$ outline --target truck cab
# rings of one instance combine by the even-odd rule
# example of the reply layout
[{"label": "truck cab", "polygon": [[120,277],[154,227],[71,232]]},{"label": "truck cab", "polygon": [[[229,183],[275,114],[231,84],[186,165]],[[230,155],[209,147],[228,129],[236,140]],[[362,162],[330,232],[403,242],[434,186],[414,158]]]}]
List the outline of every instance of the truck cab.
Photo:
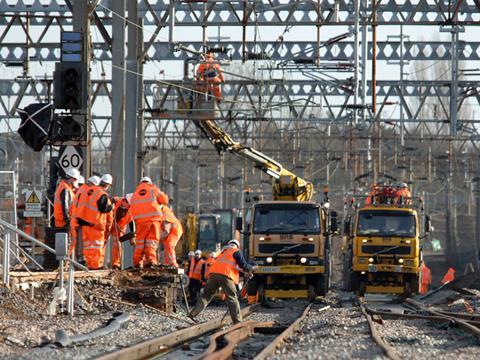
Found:
[{"label": "truck cab", "polygon": [[[249,256],[259,267],[249,285],[248,291],[249,295],[254,295],[258,292],[260,301],[269,298],[314,298],[318,295],[325,295],[328,291],[330,279],[331,219],[327,208],[317,203],[311,202],[283,201],[257,202],[250,211],[248,230]],[[336,224],[336,219],[332,222]]]},{"label": "truck cab", "polygon": [[346,234],[344,248],[344,286],[346,290],[357,291],[362,295],[366,293],[382,293],[402,295],[409,295],[413,293],[418,293],[422,260],[420,237],[421,214],[410,204],[369,204],[358,209],[346,224]]}]

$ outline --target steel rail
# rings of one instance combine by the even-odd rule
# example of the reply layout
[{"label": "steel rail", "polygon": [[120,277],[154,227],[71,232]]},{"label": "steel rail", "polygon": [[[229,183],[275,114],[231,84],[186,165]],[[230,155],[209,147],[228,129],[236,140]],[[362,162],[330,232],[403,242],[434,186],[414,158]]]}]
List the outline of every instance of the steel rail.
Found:
[{"label": "steel rail", "polygon": [[373,319],[371,315],[367,311],[363,303],[363,301],[359,300],[359,304],[362,312],[367,320],[370,331],[372,338],[375,342],[382,350],[387,357],[392,360],[400,360],[400,358],[397,354],[393,347],[386,343],[380,335],[375,327]]},{"label": "steel rail", "polygon": [[[139,360],[153,357],[185,342],[199,337],[207,333],[215,330],[225,325],[230,323],[230,319],[224,321],[221,316],[212,320],[182,329],[169,334],[164,335],[145,341],[141,342],[120,350],[106,354],[97,358],[97,360]],[[242,309],[242,316],[245,317],[254,312],[257,311],[260,305],[256,304]]]},{"label": "steel rail", "polygon": [[[251,335],[255,330],[255,328],[262,327],[271,327],[274,325],[274,321],[268,322],[259,322],[251,320],[237,324],[224,330],[218,332],[210,336],[209,341],[209,346],[205,351],[198,359],[201,360],[225,360],[230,359],[236,346]],[[219,345],[225,345],[222,347]]]},{"label": "steel rail", "polygon": [[[254,360],[263,360],[270,356],[274,355],[276,350],[285,340],[293,335],[300,327],[302,322],[306,317],[309,313],[312,306],[311,302],[305,309],[299,318],[298,318],[289,326],[266,347],[258,354],[254,358]],[[330,308],[330,306],[326,306],[318,310],[320,311],[324,311]]]},{"label": "steel rail", "polygon": [[410,299],[406,299],[405,302],[413,306],[418,309],[432,314],[436,316],[443,317],[447,320],[451,321],[453,323],[464,330],[470,333],[480,340],[480,329],[472,324],[456,315],[446,315],[439,311],[433,310],[414,300]]}]

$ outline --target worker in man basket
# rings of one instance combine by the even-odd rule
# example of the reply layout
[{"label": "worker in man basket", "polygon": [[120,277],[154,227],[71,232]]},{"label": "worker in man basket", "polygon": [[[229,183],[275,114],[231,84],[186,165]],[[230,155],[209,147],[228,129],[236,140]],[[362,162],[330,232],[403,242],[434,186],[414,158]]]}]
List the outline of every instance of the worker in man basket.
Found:
[{"label": "worker in man basket", "polygon": [[75,190],[78,186],[78,181],[80,178],[80,172],[74,168],[70,168],[65,171],[65,177],[59,182],[55,192],[54,199],[54,215],[55,227],[60,228],[64,228],[70,225],[70,207],[75,197]]},{"label": "worker in man basket", "polygon": [[175,248],[179,240],[183,233],[183,229],[180,221],[175,215],[172,209],[166,206],[165,205],[163,209],[166,220],[164,228],[167,234],[162,240],[162,243],[164,251],[164,263],[178,268],[178,264],[176,260]]},{"label": "worker in man basket", "polygon": [[162,232],[162,224],[165,218],[163,207],[168,205],[168,196],[155,186],[149,177],[143,177],[140,182],[131,198],[130,209],[134,221],[136,226],[136,243],[133,256],[133,266],[139,268],[147,267],[158,264],[157,251]]},{"label": "worker in man basket", "polygon": [[205,56],[205,62],[201,63],[197,69],[196,73],[197,75],[197,79],[206,83],[206,88],[208,93],[212,93],[215,97],[218,104],[221,102],[222,98],[220,84],[225,82],[224,77],[220,65],[216,62],[212,53],[207,53]]},{"label": "worker in man basket", "polygon": [[[113,206],[108,195],[102,186],[91,185],[86,189],[85,193],[81,194],[76,205],[75,218],[81,232],[81,238],[83,249],[83,254],[86,264],[89,269],[99,269],[103,267],[105,255],[105,234],[107,230],[107,214],[112,211]],[[97,179],[89,179],[92,184]]]},{"label": "worker in man basket", "polygon": [[217,256],[215,262],[210,269],[210,274],[202,295],[194,308],[188,316],[193,320],[200,312],[204,310],[219,288],[221,287],[225,294],[230,315],[234,324],[238,323],[242,321],[242,316],[240,310],[240,306],[237,297],[237,291],[236,286],[239,282],[241,269],[247,273],[247,277],[252,277],[254,272],[258,267],[248,264],[242,254],[238,240],[232,239],[228,243]]},{"label": "worker in man basket", "polygon": [[193,264],[193,269],[191,274],[189,277],[189,289],[190,299],[192,303],[196,303],[198,295],[202,287],[202,283],[205,278],[205,261],[202,257],[202,250],[197,249],[194,254]]}]

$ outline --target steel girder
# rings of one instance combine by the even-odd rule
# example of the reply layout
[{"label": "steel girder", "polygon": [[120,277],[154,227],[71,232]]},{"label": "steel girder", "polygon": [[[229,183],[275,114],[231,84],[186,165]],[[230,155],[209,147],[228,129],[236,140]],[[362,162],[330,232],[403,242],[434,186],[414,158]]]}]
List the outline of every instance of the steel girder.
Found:
[{"label": "steel girder", "polygon": [[[176,1],[176,26],[197,26],[204,23],[210,26],[235,26],[246,25],[275,26],[318,25],[344,25],[353,24],[354,18],[354,11],[352,2],[347,0],[297,1],[286,2],[281,0],[229,1]],[[394,1],[383,2],[377,0],[374,7],[377,14],[376,24],[381,25],[438,25],[458,16],[458,24],[465,25],[480,25],[480,4],[477,0],[457,1],[450,7],[448,2],[428,0],[406,0],[401,3]],[[59,13],[61,21],[69,21],[65,17],[70,15],[70,10],[63,0],[37,0],[15,3],[5,0],[0,0],[0,13]],[[169,21],[168,14],[172,2],[167,0],[144,0],[139,2],[139,14],[143,15],[145,25],[167,26]],[[100,0],[96,10],[97,15],[106,26],[111,16],[112,0]],[[361,12],[371,13],[372,7],[365,9],[362,1]],[[45,24],[45,19],[38,17],[34,23]],[[373,16],[367,16],[362,22],[371,23]],[[8,19],[1,17],[0,24],[6,24]]]},{"label": "steel girder", "polygon": [[[276,61],[285,61],[297,59],[315,59],[317,52],[317,43],[309,41],[291,42],[246,42],[245,50],[246,54],[264,54],[265,59]],[[416,61],[423,60],[430,61],[451,60],[450,42],[431,42],[404,42],[404,48],[403,57],[404,61]],[[353,63],[354,43],[350,41],[342,41],[337,43],[320,46],[320,61],[349,62]],[[60,61],[59,43],[44,43],[33,37],[29,46],[29,61]],[[164,42],[154,42],[147,52],[148,59],[157,61],[172,60],[186,60],[190,55],[183,51],[172,52],[169,44]],[[3,42],[0,57],[0,62],[21,62],[25,60],[27,52],[27,44],[18,42],[13,43]],[[377,60],[396,61],[401,60],[400,42],[396,41],[377,42]],[[459,55],[459,60],[480,60],[480,42],[462,43],[463,48]],[[243,43],[238,41],[215,43],[215,46],[231,49],[227,56],[233,60],[243,60]],[[111,52],[108,44],[102,42],[93,44],[93,51],[95,60],[111,61]],[[196,51],[202,51],[202,42],[183,42],[182,45]],[[371,44],[369,48],[368,58],[372,59]],[[145,43],[146,48],[149,43]],[[3,33],[7,32],[6,28]]]}]

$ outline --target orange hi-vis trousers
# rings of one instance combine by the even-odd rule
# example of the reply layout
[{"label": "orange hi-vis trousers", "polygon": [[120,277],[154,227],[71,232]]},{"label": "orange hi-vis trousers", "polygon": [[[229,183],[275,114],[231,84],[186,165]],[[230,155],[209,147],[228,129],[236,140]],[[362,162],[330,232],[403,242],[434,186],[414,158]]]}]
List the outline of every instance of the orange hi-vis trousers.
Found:
[{"label": "orange hi-vis trousers", "polygon": [[157,250],[161,234],[161,221],[144,221],[146,222],[136,223],[136,243],[133,256],[133,265],[136,267],[142,267],[148,265],[158,265]]},{"label": "orange hi-vis trousers", "polygon": [[170,265],[174,266],[178,268],[178,264],[176,261],[176,257],[175,248],[182,234],[176,227],[173,227],[168,235],[162,242],[164,250],[164,262],[166,265]]},{"label": "orange hi-vis trousers", "polygon": [[102,268],[104,264],[105,252],[104,243],[105,245],[105,232],[103,229],[99,229],[95,227],[87,226],[81,226],[81,233],[83,249],[83,254],[86,264],[87,268],[94,270]]}]

